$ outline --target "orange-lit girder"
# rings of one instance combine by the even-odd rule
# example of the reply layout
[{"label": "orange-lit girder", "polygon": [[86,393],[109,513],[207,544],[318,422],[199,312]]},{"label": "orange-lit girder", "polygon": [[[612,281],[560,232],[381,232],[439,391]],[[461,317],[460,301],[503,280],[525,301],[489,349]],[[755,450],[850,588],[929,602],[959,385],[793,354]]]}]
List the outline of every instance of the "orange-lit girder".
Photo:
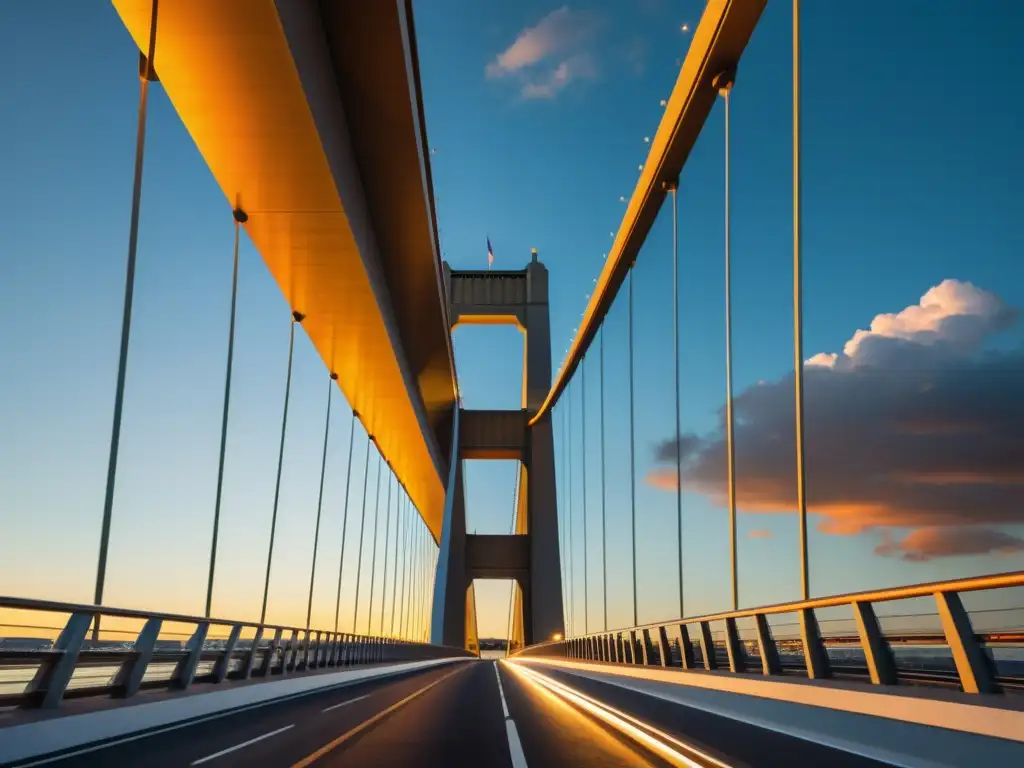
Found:
[{"label": "orange-lit girder", "polygon": [[640,250],[667,194],[663,184],[677,179],[717,98],[717,91],[712,84],[713,78],[722,71],[736,67],[768,0],[709,0],[694,35],[661,121],[651,143],[651,148],[588,305],[578,331],[554,383],[531,424],[536,423],[555,403],[591,344]]},{"label": "orange-lit girder", "polygon": [[[302,326],[348,399],[434,533],[439,538],[445,495],[441,477],[447,474],[434,430],[455,399],[454,374],[436,250],[433,204],[408,3],[318,2],[314,0],[159,0],[155,65],[160,82],[230,204],[248,213],[247,232],[292,308],[306,315]],[[139,49],[148,47],[151,0],[112,0]],[[338,35],[359,35],[363,45],[340,44]]]}]

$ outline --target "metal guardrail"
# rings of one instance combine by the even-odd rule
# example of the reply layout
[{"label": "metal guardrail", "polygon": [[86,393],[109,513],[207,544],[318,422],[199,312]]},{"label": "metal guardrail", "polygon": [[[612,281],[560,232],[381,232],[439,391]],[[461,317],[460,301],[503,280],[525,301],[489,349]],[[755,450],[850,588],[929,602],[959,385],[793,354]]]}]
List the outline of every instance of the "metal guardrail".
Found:
[{"label": "metal guardrail", "polygon": [[[0,644],[0,673],[21,670],[32,674],[21,693],[0,695],[0,703],[26,707],[57,708],[66,697],[100,695],[128,698],[144,688],[186,689],[194,684],[273,677],[326,668],[471,656],[468,651],[389,638],[267,624],[0,596],[0,608],[70,615],[51,648],[9,649]],[[86,639],[91,625],[101,617],[140,620],[144,623],[133,642]],[[191,636],[177,647],[160,647],[159,638],[164,624],[195,625]],[[210,638],[210,628],[221,627],[227,631],[226,638]],[[70,685],[77,672],[85,684]],[[252,638],[241,638],[248,631],[254,632]]]},{"label": "metal guardrail", "polygon": [[[743,673],[759,665],[764,675],[801,674],[811,679],[839,677],[866,677],[875,685],[906,683],[957,686],[967,693],[999,693],[1009,688],[1024,689],[1024,677],[998,674],[990,650],[999,645],[1024,648],[1024,632],[1020,629],[976,634],[960,594],[1024,586],[1024,571],[1004,574],[842,595],[651,624],[628,629],[596,633],[528,647],[515,655],[561,657],[626,664],[657,665],[691,670],[697,668]],[[883,634],[874,608],[875,604],[920,597],[933,597],[941,626],[940,633]],[[953,663],[948,670],[898,667],[892,647],[905,644],[948,646]],[[857,634],[822,636],[815,609],[849,606]],[[774,640],[768,616],[796,613],[800,626],[799,639]],[[858,647],[863,654],[863,661],[833,659],[828,649]],[[742,641],[737,620],[753,619],[756,641]],[[711,625],[721,621],[725,624],[724,653],[717,652]],[[690,638],[690,627],[695,629],[697,638]]]}]

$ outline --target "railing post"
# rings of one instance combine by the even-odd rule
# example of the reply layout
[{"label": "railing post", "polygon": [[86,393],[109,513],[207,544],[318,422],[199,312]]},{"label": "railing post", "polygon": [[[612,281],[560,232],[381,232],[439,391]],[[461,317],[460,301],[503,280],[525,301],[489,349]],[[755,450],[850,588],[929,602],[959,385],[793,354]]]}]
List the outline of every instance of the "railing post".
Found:
[{"label": "railing post", "polygon": [[175,689],[186,689],[192,684],[198,664],[202,654],[210,623],[203,621],[198,624],[193,634],[188,642],[186,655],[179,661],[169,682],[169,687]]},{"label": "railing post", "polygon": [[882,632],[871,603],[853,601],[852,608],[870,678],[873,684],[895,685],[898,681],[895,664],[890,647]]},{"label": "railing post", "polygon": [[830,677],[831,673],[828,655],[821,637],[817,620],[813,609],[803,608],[798,611],[805,662],[808,679],[820,679]]},{"label": "railing post", "polygon": [[311,630],[306,630],[306,642],[304,667],[306,671],[316,668],[319,655],[319,633],[315,633]]},{"label": "railing post", "polygon": [[162,624],[162,620],[158,618],[150,618],[145,623],[134,644],[132,656],[123,662],[115,676],[113,685],[116,697],[127,698],[132,696],[138,691],[147,667],[154,653],[156,643]]},{"label": "railing post", "polygon": [[273,673],[273,666],[274,660],[280,647],[283,629],[279,627],[275,629],[274,636],[265,653],[261,663],[261,676],[268,677]]},{"label": "railing post", "polygon": [[705,669],[709,671],[717,669],[718,665],[712,636],[709,622],[705,621],[700,621],[699,625],[701,636],[702,653],[704,662]]},{"label": "railing post", "polygon": [[317,668],[319,660],[320,646],[320,637],[319,632],[314,633],[312,630],[306,630],[306,643],[305,666],[306,671]]},{"label": "railing post", "polygon": [[730,671],[734,673],[746,672],[746,655],[742,644],[740,641],[737,623],[735,618],[725,618],[726,634],[726,644],[729,663]]},{"label": "railing post", "polygon": [[242,624],[233,625],[228,638],[225,644],[224,650],[215,663],[212,674],[214,682],[218,683],[222,682],[226,678],[230,668],[230,663],[242,629]]},{"label": "railing post", "polygon": [[660,663],[662,667],[667,667],[671,666],[671,659],[667,628],[663,625],[658,627],[659,648],[660,656]]},{"label": "railing post", "polygon": [[781,674],[781,665],[778,653],[766,615],[758,614],[754,616],[757,633],[763,675],[769,675]]},{"label": "railing post", "polygon": [[650,631],[647,629],[643,629],[640,633],[639,638],[642,645],[642,655],[643,663],[645,666],[653,664],[653,648],[650,635]]},{"label": "railing post", "polygon": [[976,639],[970,619],[957,592],[937,592],[935,598],[944,633],[952,654],[960,680],[961,685],[965,693],[1000,693],[1000,688],[993,675],[987,655]]},{"label": "railing post", "polygon": [[299,633],[297,629],[292,629],[291,634],[285,648],[282,658],[282,667],[281,674],[284,675],[294,670],[297,660],[299,641]]},{"label": "railing post", "polygon": [[25,689],[25,695],[31,699],[38,699],[40,708],[52,709],[59,707],[68,684],[74,672],[81,649],[93,618],[91,613],[75,613],[70,616],[52,649],[56,652],[52,659],[41,662],[32,680]]},{"label": "railing post", "polygon": [[251,678],[255,660],[263,635],[264,628],[261,626],[256,629],[249,652],[247,653],[244,665],[241,671],[241,679],[247,680]]},{"label": "railing post", "polygon": [[680,645],[681,665],[684,670],[690,670],[694,669],[695,665],[693,647],[688,630],[688,625],[682,623],[678,626],[680,637]]}]

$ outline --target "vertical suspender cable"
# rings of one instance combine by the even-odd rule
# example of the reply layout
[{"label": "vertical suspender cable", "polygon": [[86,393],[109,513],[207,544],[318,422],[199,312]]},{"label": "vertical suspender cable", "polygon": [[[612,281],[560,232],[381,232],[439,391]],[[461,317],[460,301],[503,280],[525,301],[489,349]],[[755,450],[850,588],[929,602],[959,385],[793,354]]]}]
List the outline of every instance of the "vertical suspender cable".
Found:
[{"label": "vertical suspender cable", "polygon": [[432,559],[432,554],[431,549],[433,542],[432,536],[425,529],[424,542],[424,559],[425,571],[424,575],[423,610],[421,625],[421,635],[426,642],[427,638],[427,631],[431,612],[433,576]]},{"label": "vertical suspender cable", "polygon": [[429,630],[432,613],[433,602],[432,599],[435,577],[434,543],[433,537],[428,534],[426,538],[427,562],[426,587],[424,598],[424,617],[423,628],[424,642],[429,642]]},{"label": "vertical suspender cable", "polygon": [[235,334],[239,257],[240,227],[248,218],[243,210],[237,208],[233,210],[234,232],[233,266],[226,367],[217,479],[207,592],[205,607],[205,615],[208,619],[211,614],[220,518],[225,460],[233,361],[234,338]]},{"label": "vertical suspender cable", "polygon": [[[158,0],[153,0],[151,12],[150,33],[147,55],[144,62],[140,62],[141,77],[133,187],[121,338],[110,447],[94,597],[94,604],[102,605],[109,543],[125,385],[127,357],[131,324],[141,196],[149,82],[156,79],[154,63],[157,27]],[[99,629],[98,614],[93,627],[93,640],[98,639]]]},{"label": "vertical suspender cable", "polygon": [[605,442],[605,410],[604,387],[604,327],[603,323],[600,330],[599,353],[600,373],[599,377],[600,387],[600,444],[601,466],[601,505],[602,525],[601,529],[602,543],[602,583],[603,605],[603,630],[608,631],[607,590],[607,559],[606,536],[606,465]]},{"label": "vertical suspender cable", "polygon": [[413,624],[415,604],[415,597],[416,559],[415,544],[418,531],[416,526],[418,510],[414,505],[411,511],[409,544],[408,549],[408,583],[405,627],[407,635],[411,641],[413,634]]},{"label": "vertical suspender cable", "polygon": [[402,577],[401,598],[402,608],[400,616],[400,634],[403,638],[407,638],[408,622],[408,607],[407,592],[406,588],[409,574],[409,552],[411,536],[411,527],[413,511],[414,507],[411,503],[407,505],[406,512],[406,519],[404,527],[403,536],[402,561],[403,561],[402,571],[403,571]]},{"label": "vertical suspender cable", "polygon": [[399,528],[401,522],[400,517],[401,510],[404,504],[405,494],[404,486],[399,483],[399,493],[396,498],[395,511],[395,528],[394,545],[392,561],[392,603],[389,627],[389,635],[395,638],[395,620],[396,602],[398,595],[397,589],[398,575]]},{"label": "vertical suspender cable", "polygon": [[416,640],[416,616],[420,603],[420,555],[419,551],[420,535],[420,528],[414,518],[413,540],[410,544],[410,555],[412,556],[409,568],[409,640]]},{"label": "vertical suspender cable", "polygon": [[354,429],[358,415],[353,409],[350,426],[350,438],[348,446],[348,453],[345,488],[345,498],[343,508],[343,518],[338,583],[337,587],[336,610],[334,626],[335,634],[339,628],[339,620],[342,579],[349,507],[349,498],[354,440]]},{"label": "vertical suspender cable", "polygon": [[398,588],[399,576],[399,554],[400,548],[399,543],[404,527],[402,519],[402,512],[405,506],[407,498],[404,487],[399,483],[400,493],[396,502],[395,517],[395,531],[392,582],[392,606],[389,631],[392,637],[398,637],[395,627],[395,621],[399,596]]},{"label": "vertical suspender cable", "polygon": [[422,641],[427,620],[428,606],[428,594],[430,587],[429,548],[429,535],[425,527],[421,541],[422,556],[421,565],[423,571],[421,582],[421,608],[419,628],[420,636]]},{"label": "vertical suspender cable", "polygon": [[278,463],[277,468],[269,545],[260,623],[265,623],[273,552],[276,533],[276,524],[279,506],[280,491],[289,404],[294,345],[295,325],[302,322],[304,315],[293,310],[289,334],[289,347],[284,404],[283,410]]},{"label": "vertical suspender cable", "polygon": [[804,441],[803,350],[802,280],[802,254],[801,127],[800,10],[799,0],[793,0],[792,14],[793,58],[792,68],[793,88],[793,218],[794,240],[793,272],[794,310],[794,349],[796,428],[796,458],[800,559],[802,598],[807,601],[810,597],[807,529],[806,485]]},{"label": "vertical suspender cable", "polygon": [[568,554],[567,549],[567,517],[568,513],[567,494],[568,487],[566,454],[567,450],[567,409],[562,408],[560,403],[560,409],[562,417],[561,444],[561,462],[562,466],[561,479],[562,503],[559,513],[560,535],[561,546],[560,551],[560,563],[562,575],[563,633],[568,637],[568,615],[569,611],[567,571]]},{"label": "vertical suspender cable", "polygon": [[[512,641],[513,633],[514,610],[516,581],[513,579],[510,586],[510,593],[508,617],[507,630],[507,653]],[[513,498],[513,512],[509,535],[515,535],[518,513],[518,498],[520,487],[520,471],[518,468],[515,482]]]},{"label": "vertical suspender cable", "polygon": [[739,607],[738,594],[737,542],[736,519],[735,465],[734,425],[732,375],[732,323],[731,300],[731,237],[730,183],[730,95],[733,82],[731,73],[724,73],[716,78],[715,84],[724,100],[725,117],[724,156],[725,193],[724,206],[725,234],[725,335],[726,357],[726,427],[730,552],[730,567],[732,606],[735,611]]},{"label": "vertical suspender cable", "polygon": [[422,639],[425,635],[425,631],[428,621],[429,607],[429,598],[431,582],[430,567],[430,553],[429,546],[431,538],[425,527],[422,543],[423,553],[423,571],[421,605],[420,630],[420,635]]},{"label": "vertical suspender cable", "polygon": [[586,470],[587,463],[586,446],[586,422],[587,418],[586,407],[586,358],[584,357],[580,364],[581,386],[581,463],[582,483],[583,543],[583,557],[584,575],[583,579],[584,595],[584,634],[589,634],[588,567],[588,556],[587,547],[588,543],[587,526],[587,493]]},{"label": "vertical suspender cable", "polygon": [[384,621],[386,601],[388,566],[388,550],[390,546],[390,532],[392,500],[392,493],[396,478],[392,472],[391,482],[389,482],[385,521],[386,536],[384,550],[384,569],[382,577],[382,590],[380,620],[380,635],[384,637]]},{"label": "vertical suspender cable", "polygon": [[[376,496],[373,521],[373,532],[371,562],[371,576],[369,588],[369,600],[367,630],[368,635],[372,635],[372,621],[374,601],[375,583],[375,569],[377,550],[377,541],[379,529],[379,505],[381,490],[381,474],[378,470]],[[385,462],[389,475],[392,475],[390,464]]]},{"label": "vertical suspender cable", "polygon": [[[368,468],[371,444],[376,444],[373,435],[367,435],[367,449],[364,470],[364,481],[362,499],[362,508],[360,522],[359,545],[357,556],[357,567],[355,599],[352,628],[353,633],[357,633],[357,624],[359,597],[361,581],[361,572],[363,545],[364,540],[368,482]],[[378,453],[379,460],[378,465],[378,475],[381,455]]]},{"label": "vertical suspender cable", "polygon": [[317,512],[313,547],[310,584],[307,610],[306,629],[310,628],[314,584],[322,506],[330,421],[331,401],[337,374],[331,371],[329,382],[322,457],[321,474],[319,486]]},{"label": "vertical suspender cable", "polygon": [[636,556],[636,501],[635,478],[636,471],[635,462],[635,409],[634,386],[634,351],[633,338],[634,334],[633,303],[634,262],[630,267],[628,279],[628,336],[630,423],[629,438],[630,454],[631,527],[632,553],[633,627],[638,625],[637,567]]},{"label": "vertical suspender cable", "polygon": [[[371,558],[371,568],[369,590],[369,602],[367,626],[367,636],[371,635],[374,590],[376,547],[380,495],[381,477],[383,471],[384,461],[378,445],[378,460],[376,482],[375,501],[373,519],[373,534]],[[358,601],[358,580],[357,582],[357,603]]]},{"label": "vertical suspender cable", "polygon": [[416,586],[415,619],[413,626],[414,639],[419,642],[421,634],[421,629],[423,610],[424,572],[424,532],[422,527],[418,527],[417,532],[416,555]]},{"label": "vertical suspender cable", "polygon": [[680,329],[679,275],[677,183],[673,182],[668,186],[672,199],[672,208],[673,238],[672,242],[673,260],[673,337],[674,371],[676,452],[677,510],[677,538],[679,611],[680,618],[685,617],[684,600],[683,541],[682,480],[682,452],[679,444],[681,437],[681,424]]},{"label": "vertical suspender cable", "polygon": [[567,565],[568,571],[569,599],[570,609],[569,613],[570,635],[575,636],[575,615],[574,586],[573,529],[572,480],[573,473],[572,450],[572,404],[571,389],[567,387],[568,431],[568,439],[567,443],[569,468],[568,473],[568,515],[567,519],[568,541],[568,561]]}]

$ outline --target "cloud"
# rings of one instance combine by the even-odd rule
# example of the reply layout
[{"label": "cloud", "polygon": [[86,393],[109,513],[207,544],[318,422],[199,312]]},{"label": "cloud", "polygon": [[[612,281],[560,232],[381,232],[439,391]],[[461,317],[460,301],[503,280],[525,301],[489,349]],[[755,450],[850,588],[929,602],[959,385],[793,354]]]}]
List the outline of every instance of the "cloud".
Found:
[{"label": "cloud", "polygon": [[581,55],[560,63],[554,71],[534,82],[528,82],[522,87],[521,94],[524,99],[552,99],[573,80],[579,77],[589,77],[593,76],[595,69],[589,57],[585,55]]},{"label": "cloud", "polygon": [[1009,555],[1024,551],[1024,540],[1002,531],[986,528],[974,529],[962,527],[927,527],[913,531],[900,540],[895,539],[887,532],[879,545],[874,550],[876,554],[884,556],[898,556],[905,561],[922,562],[937,557],[960,555],[979,555],[991,553]]},{"label": "cloud", "polygon": [[922,346],[939,345],[940,353],[973,352],[989,334],[1010,327],[1017,318],[1017,311],[1007,306],[998,296],[966,282],[946,280],[925,293],[918,305],[912,305],[897,313],[880,314],[873,319],[869,330],[857,330],[840,353],[816,354],[806,364],[824,367],[850,368],[865,364],[887,364],[886,354],[901,349],[889,342],[899,340]]},{"label": "cloud", "polygon": [[[910,560],[1007,549],[1014,541],[984,527],[1024,522],[1024,350],[984,352],[983,342],[1014,323],[1018,314],[996,295],[965,282],[947,280],[925,293],[920,302],[897,313],[877,315],[867,331],[857,331],[838,354],[813,356],[805,365],[805,440],[808,509],[819,516],[820,531],[850,536],[875,528],[918,528],[901,541],[885,540],[878,554],[899,554]],[[794,511],[796,504],[793,376],[757,385],[739,394],[734,401],[738,506],[747,512]],[[676,452],[683,457],[683,488],[725,503],[724,411],[715,432],[702,436],[687,434],[656,447],[656,467],[646,479],[658,488],[676,488]],[[954,538],[967,544],[938,546]]]},{"label": "cloud", "polygon": [[596,76],[596,66],[592,58],[583,48],[596,32],[598,20],[590,14],[570,10],[566,5],[550,13],[533,26],[522,30],[511,45],[485,66],[486,78],[497,79],[515,75],[521,83],[520,94],[527,99],[551,99],[577,78],[591,78]]},{"label": "cloud", "polygon": [[774,535],[772,531],[767,529],[754,529],[747,532],[747,537],[753,539],[767,539],[774,538]]}]

